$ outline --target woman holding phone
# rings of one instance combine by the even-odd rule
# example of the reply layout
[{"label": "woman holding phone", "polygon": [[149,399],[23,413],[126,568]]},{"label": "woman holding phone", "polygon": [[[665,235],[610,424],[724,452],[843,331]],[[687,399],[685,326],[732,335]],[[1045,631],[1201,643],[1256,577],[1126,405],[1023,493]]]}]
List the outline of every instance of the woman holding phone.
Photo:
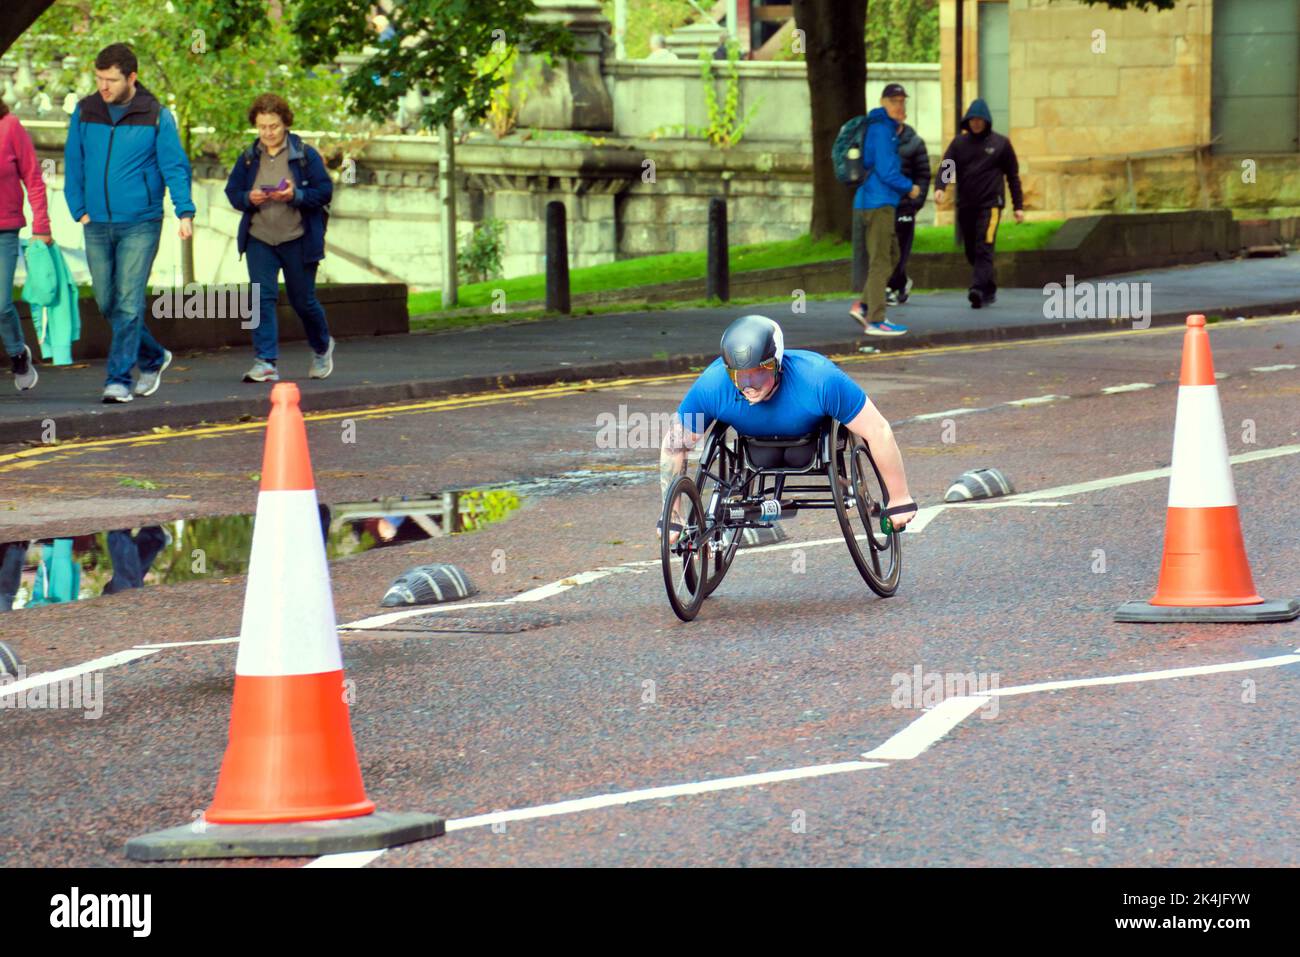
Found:
[{"label": "woman holding phone", "polygon": [[334,340],[330,337],[324,311],[314,294],[317,268],[324,255],[324,238],[333,186],[319,152],[290,131],[294,115],[288,103],[278,95],[269,93],[256,97],[249,110],[249,121],[257,130],[257,140],[234,162],[225,191],[232,206],[243,213],[238,233],[238,252],[246,255],[249,280],[257,286],[259,309],[253,331],[255,362],[243,378],[247,382],[278,381],[278,331],[276,309],[281,271],[290,304],[301,318],[313,353],[309,377],[324,379],[332,373]]}]

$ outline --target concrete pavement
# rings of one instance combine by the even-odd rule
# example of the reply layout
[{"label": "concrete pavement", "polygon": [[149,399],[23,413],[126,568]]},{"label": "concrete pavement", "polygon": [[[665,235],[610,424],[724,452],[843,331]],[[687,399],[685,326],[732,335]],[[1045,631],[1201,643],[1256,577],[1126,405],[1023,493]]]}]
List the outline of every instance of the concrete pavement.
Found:
[{"label": "concrete pavement", "polygon": [[[844,352],[868,346],[883,350],[921,345],[1037,336],[1132,327],[1130,318],[1046,318],[1042,290],[1006,288],[991,309],[972,310],[961,291],[915,294],[906,306],[891,310],[891,318],[910,327],[909,335],[893,338],[867,337],[847,314],[848,300],[807,302],[807,313],[796,314],[782,304],[628,313],[530,321],[439,333],[342,340],[336,350],[334,375],[321,382],[306,379],[310,354],[304,344],[286,344],[281,355],[282,376],[300,382],[305,410],[337,409],[507,387],[636,374],[683,371],[716,358],[718,337],[728,320],[747,312],[763,312],[783,322],[788,347]],[[0,382],[0,444],[41,442],[52,419],[58,439],[114,435],[266,414],[268,386],[240,382],[252,359],[251,347],[178,356],[157,395],[118,406],[102,406],[103,363],[64,368],[44,367],[38,389],[21,395]],[[1182,323],[1187,313],[1253,316],[1300,311],[1300,271],[1293,256],[1276,259],[1244,260],[1129,274],[1098,280],[1140,284],[1154,324]]]}]

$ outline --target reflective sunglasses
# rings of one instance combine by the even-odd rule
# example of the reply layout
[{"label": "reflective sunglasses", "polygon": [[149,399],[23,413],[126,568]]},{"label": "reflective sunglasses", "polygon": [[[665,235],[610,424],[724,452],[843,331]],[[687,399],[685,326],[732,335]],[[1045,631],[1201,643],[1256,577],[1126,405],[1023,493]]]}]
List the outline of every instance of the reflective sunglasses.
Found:
[{"label": "reflective sunglasses", "polygon": [[761,390],[774,380],[778,361],[774,357],[761,363],[758,367],[738,370],[734,369],[728,369],[729,375],[734,385],[740,390],[750,389]]}]

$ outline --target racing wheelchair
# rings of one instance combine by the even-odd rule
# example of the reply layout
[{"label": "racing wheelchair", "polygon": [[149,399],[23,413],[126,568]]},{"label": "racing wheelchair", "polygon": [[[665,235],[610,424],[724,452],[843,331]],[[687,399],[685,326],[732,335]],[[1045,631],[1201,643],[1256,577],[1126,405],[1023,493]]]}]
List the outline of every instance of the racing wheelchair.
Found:
[{"label": "racing wheelchair", "polygon": [[[882,598],[892,596],[898,588],[902,564],[901,537],[886,517],[887,499],[883,481],[866,443],[834,419],[826,419],[817,431],[795,438],[769,438],[741,436],[723,422],[715,422],[705,438],[695,475],[679,475],[668,488],[661,518],[660,547],[664,581],[673,610],[684,621],[694,620],[704,600],[723,582],[747,529],[764,529],[805,509],[835,509],[851,557],[869,587]],[[680,535],[670,542],[672,531]]]}]

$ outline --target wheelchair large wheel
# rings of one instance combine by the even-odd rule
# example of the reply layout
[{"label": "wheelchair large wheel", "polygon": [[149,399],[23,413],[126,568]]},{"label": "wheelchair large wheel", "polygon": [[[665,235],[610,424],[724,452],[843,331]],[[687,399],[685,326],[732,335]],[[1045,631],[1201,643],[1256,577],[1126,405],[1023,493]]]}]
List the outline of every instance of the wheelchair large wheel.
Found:
[{"label": "wheelchair large wheel", "polygon": [[[702,453],[695,479],[701,502],[715,529],[722,524],[725,506],[719,493],[717,501],[713,501],[715,491],[719,491],[719,480],[725,484],[731,482],[740,471],[735,448],[726,441],[727,428],[721,425],[711,432]],[[719,530],[713,532],[707,544],[705,597],[713,593],[725,576],[734,558],[742,537],[740,529]]]},{"label": "wheelchair large wheel", "polygon": [[[902,564],[901,532],[884,534],[878,525],[886,501],[883,480],[865,442],[836,423],[831,446],[833,453],[828,472],[838,519],[850,553],[859,571],[871,589],[881,597],[891,597],[896,591],[900,580]],[[843,435],[846,440],[843,450],[838,447],[838,435]],[[848,479],[848,488],[839,480],[843,477]]]},{"label": "wheelchair large wheel", "polygon": [[[681,474],[670,485],[661,517],[661,559],[665,584],[670,602],[676,615],[684,621],[693,621],[706,595],[706,572],[705,553],[707,520],[696,485],[690,477]],[[674,511],[679,516],[681,529],[676,542],[670,542]]]}]

